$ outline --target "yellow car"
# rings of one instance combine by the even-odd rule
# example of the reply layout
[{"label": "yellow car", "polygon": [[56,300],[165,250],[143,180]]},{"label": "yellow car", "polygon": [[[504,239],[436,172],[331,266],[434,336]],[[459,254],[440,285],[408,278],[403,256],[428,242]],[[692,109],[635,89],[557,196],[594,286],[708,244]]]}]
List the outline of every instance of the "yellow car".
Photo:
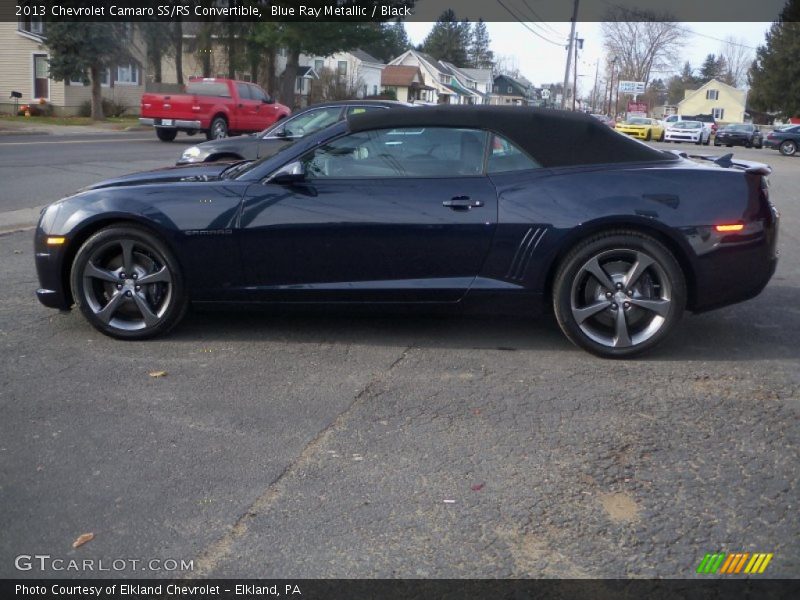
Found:
[{"label": "yellow car", "polygon": [[659,120],[643,117],[630,117],[625,121],[617,124],[615,129],[620,132],[645,141],[655,140],[660,141],[664,140],[665,131],[664,127]]}]

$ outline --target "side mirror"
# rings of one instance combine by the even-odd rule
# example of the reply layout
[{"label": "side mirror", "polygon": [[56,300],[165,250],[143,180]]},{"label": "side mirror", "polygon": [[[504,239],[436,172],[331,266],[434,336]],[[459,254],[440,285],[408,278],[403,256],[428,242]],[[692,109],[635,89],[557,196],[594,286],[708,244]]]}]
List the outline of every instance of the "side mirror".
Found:
[{"label": "side mirror", "polygon": [[282,167],[271,176],[266,182],[280,185],[290,185],[304,181],[306,176],[304,165],[299,161],[295,161]]},{"label": "side mirror", "polygon": [[262,99],[262,102],[265,104],[274,104],[275,102],[275,100],[271,97],[267,96],[267,97]]}]

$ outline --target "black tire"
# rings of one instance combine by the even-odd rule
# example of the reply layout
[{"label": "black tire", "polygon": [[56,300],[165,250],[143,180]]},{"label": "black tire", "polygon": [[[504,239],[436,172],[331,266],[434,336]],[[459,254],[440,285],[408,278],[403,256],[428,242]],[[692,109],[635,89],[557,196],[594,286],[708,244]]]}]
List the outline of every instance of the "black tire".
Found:
[{"label": "black tire", "polygon": [[785,140],[780,144],[779,149],[780,153],[785,156],[792,156],[796,153],[797,149],[797,143],[793,140]]},{"label": "black tire", "polygon": [[164,142],[170,142],[174,141],[178,133],[176,129],[169,129],[165,128],[157,127],[156,132],[158,139]]},{"label": "black tire", "polygon": [[[130,225],[112,225],[97,232],[83,243],[73,261],[70,277],[74,301],[90,324],[103,334],[119,339],[134,340],[150,338],[164,334],[177,325],[186,313],[188,301],[180,268],[172,252],[160,238],[144,228]],[[144,284],[147,278],[154,280]],[[125,273],[126,269],[134,272]]]},{"label": "black tire", "polygon": [[648,129],[645,139],[645,141],[651,141],[652,137],[652,130]]},{"label": "black tire", "polygon": [[663,142],[665,139],[665,131],[662,131],[662,132],[658,140],[658,141]]},{"label": "black tire", "polygon": [[228,128],[228,124],[224,117],[218,116],[213,119],[209,129],[206,133],[207,140],[222,139],[229,136]]},{"label": "black tire", "polygon": [[716,147],[720,147],[721,145],[721,143],[717,142],[716,140],[713,145]]},{"label": "black tire", "polygon": [[[674,256],[662,243],[650,236],[636,231],[622,229],[599,233],[581,242],[561,261],[553,284],[553,303],[556,319],[567,338],[575,344],[596,355],[606,358],[628,358],[651,349],[666,338],[683,315],[687,295],[684,275]],[[592,275],[594,262],[600,268],[600,277]],[[629,288],[624,278],[635,273]],[[647,265],[639,270],[633,267],[638,263]],[[607,283],[599,283],[604,274]]]},{"label": "black tire", "polygon": [[711,136],[709,136],[703,144],[703,145],[708,146],[710,144],[711,140]]}]

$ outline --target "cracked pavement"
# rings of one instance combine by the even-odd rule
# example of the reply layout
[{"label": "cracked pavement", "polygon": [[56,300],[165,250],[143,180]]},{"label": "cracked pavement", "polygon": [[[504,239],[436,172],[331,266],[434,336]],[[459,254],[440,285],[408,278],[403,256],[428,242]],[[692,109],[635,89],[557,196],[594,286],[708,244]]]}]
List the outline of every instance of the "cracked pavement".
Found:
[{"label": "cracked pavement", "polygon": [[[692,577],[705,552],[773,552],[766,577],[800,576],[800,520],[798,502],[800,276],[799,211],[796,195],[800,161],[769,152],[737,150],[736,154],[773,164],[772,197],[781,211],[781,260],[775,278],[758,299],[705,314],[687,315],[673,336],[655,352],[635,361],[603,361],[570,346],[550,317],[538,320],[402,315],[196,311],[168,338],[124,344],[95,333],[77,313],[59,313],[39,306],[32,294],[36,286],[30,231],[0,236],[0,547],[0,577],[79,576],[63,572],[16,571],[13,558],[20,554],[46,554],[67,559],[170,558],[196,561],[192,573],[115,571],[104,576],[509,578],[522,577]],[[70,544],[86,531],[96,538],[76,550]],[[147,376],[155,370],[168,371],[161,379]]]}]

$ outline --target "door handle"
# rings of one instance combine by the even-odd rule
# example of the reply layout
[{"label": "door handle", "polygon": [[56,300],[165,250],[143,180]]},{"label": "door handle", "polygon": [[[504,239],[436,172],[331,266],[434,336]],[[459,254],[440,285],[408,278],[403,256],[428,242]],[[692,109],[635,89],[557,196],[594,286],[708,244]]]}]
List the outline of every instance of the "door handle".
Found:
[{"label": "door handle", "polygon": [[457,196],[449,200],[443,202],[443,206],[455,210],[470,210],[473,208],[483,207],[484,203],[478,200],[471,200],[469,196]]}]

